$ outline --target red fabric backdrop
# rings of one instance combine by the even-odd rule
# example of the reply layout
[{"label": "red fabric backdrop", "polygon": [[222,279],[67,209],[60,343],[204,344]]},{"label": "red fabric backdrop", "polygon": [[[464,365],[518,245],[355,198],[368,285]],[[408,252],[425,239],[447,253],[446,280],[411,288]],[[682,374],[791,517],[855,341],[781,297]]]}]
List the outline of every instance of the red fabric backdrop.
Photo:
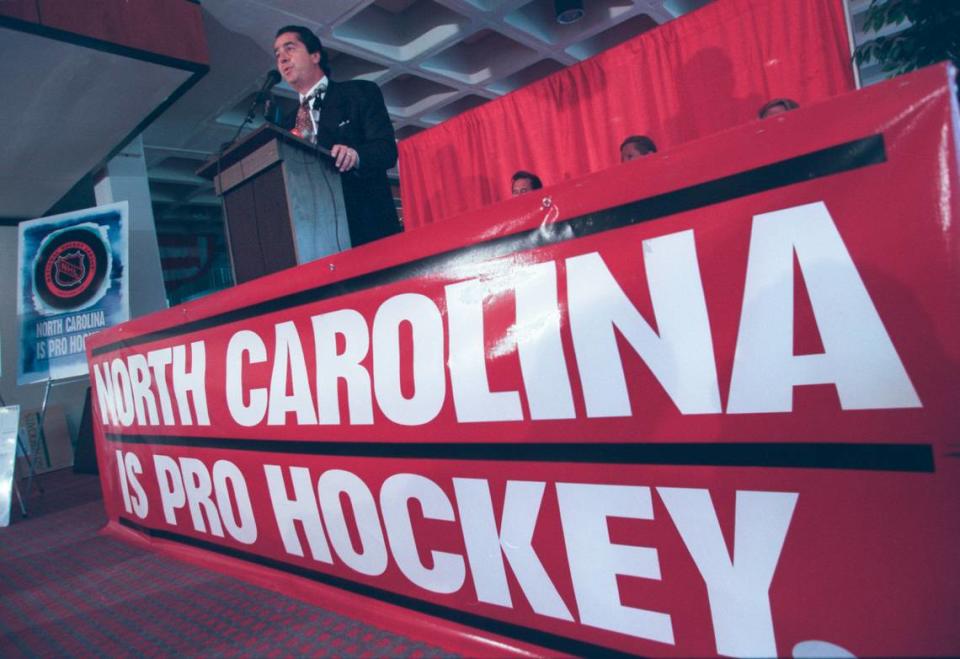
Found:
[{"label": "red fabric backdrop", "polygon": [[509,178],[518,168],[536,172],[547,185],[619,163],[619,145],[627,134],[647,134],[661,149],[755,119],[758,108],[770,98],[790,97],[805,105],[855,88],[841,0],[719,0],[699,10],[401,142],[399,166],[405,225],[410,229],[475,209],[509,196]]}]

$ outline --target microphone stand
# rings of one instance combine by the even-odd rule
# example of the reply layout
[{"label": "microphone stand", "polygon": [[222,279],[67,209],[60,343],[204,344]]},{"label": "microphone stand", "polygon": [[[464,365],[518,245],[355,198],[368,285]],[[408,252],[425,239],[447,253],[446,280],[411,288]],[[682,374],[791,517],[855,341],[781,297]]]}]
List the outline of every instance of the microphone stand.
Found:
[{"label": "microphone stand", "polygon": [[264,101],[269,94],[267,91],[260,91],[254,98],[246,114],[244,119],[231,139],[225,145],[221,147],[221,154],[237,141],[242,131],[255,117],[256,113],[256,109],[262,101]]},{"label": "microphone stand", "polygon": [[220,152],[221,156],[238,138],[244,128],[254,119],[256,113],[256,109],[263,101],[266,108],[266,101],[270,94],[270,89],[280,81],[281,76],[276,70],[272,70],[267,74],[266,78],[258,91],[250,105],[243,121],[230,141],[221,146]]}]

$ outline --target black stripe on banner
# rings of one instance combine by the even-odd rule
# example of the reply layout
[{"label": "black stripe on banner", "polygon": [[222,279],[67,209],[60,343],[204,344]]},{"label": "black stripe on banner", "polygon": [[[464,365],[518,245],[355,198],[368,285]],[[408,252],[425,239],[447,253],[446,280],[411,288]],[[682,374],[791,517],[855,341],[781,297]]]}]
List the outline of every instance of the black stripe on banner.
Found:
[{"label": "black stripe on banner", "polygon": [[136,444],[311,455],[412,459],[556,462],[645,465],[809,468],[814,469],[846,469],[868,471],[934,472],[933,446],[926,444],[781,443],[597,443],[547,443],[525,444],[483,443],[384,443],[340,442],[128,435],[107,433],[106,440],[120,444]]},{"label": "black stripe on banner", "polygon": [[343,590],[461,624],[557,651],[585,657],[629,657],[634,655],[587,642],[459,610],[321,572],[252,553],[168,531],[150,528],[120,516],[120,524],[150,537],[180,543],[291,574]]},{"label": "black stripe on banner", "polygon": [[511,254],[624,227],[799,183],[885,162],[886,158],[883,135],[872,135],[749,170],[534,229],[500,237],[390,267],[327,285],[302,291],[191,322],[103,345],[92,350],[95,356],[153,341],[170,338],[294,307],[401,281],[439,273],[456,266],[485,262]]}]

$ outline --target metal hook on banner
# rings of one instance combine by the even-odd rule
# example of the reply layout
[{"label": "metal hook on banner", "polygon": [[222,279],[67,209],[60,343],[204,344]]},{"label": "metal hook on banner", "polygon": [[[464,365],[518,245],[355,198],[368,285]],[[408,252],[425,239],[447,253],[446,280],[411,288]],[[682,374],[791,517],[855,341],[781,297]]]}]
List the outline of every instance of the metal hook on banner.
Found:
[{"label": "metal hook on banner", "polygon": [[544,196],[541,201],[541,209],[545,212],[538,228],[538,234],[537,241],[539,245],[545,245],[560,241],[574,237],[571,228],[567,225],[563,225],[557,224],[560,214],[559,206],[554,203],[552,197],[548,196]]}]

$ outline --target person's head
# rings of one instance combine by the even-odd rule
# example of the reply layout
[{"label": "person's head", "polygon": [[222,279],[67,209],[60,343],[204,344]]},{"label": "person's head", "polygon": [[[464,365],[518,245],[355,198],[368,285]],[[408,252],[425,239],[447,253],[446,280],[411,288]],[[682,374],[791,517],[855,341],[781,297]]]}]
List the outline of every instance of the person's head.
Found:
[{"label": "person's head", "polygon": [[758,112],[758,117],[761,119],[793,110],[799,108],[799,104],[794,100],[786,98],[778,98],[770,101],[763,105]]},{"label": "person's head", "polygon": [[514,197],[543,187],[541,180],[534,173],[521,170],[513,174],[511,181],[511,192]]},{"label": "person's head", "polygon": [[292,88],[301,93],[306,93],[330,70],[320,39],[310,30],[304,26],[291,25],[278,29],[274,44],[274,54],[278,71]]},{"label": "person's head", "polygon": [[657,152],[656,146],[652,139],[644,135],[631,135],[624,140],[620,147],[620,156],[621,162],[625,162],[630,161],[636,158]]}]

